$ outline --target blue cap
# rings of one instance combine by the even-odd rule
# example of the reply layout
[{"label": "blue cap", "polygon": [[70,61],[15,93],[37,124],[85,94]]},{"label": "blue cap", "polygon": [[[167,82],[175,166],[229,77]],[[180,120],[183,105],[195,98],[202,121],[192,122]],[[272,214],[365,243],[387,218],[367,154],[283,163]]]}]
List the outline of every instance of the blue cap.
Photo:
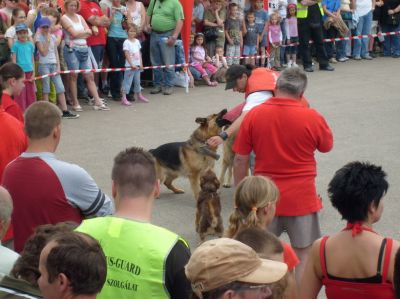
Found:
[{"label": "blue cap", "polygon": [[15,31],[17,32],[26,30],[27,32],[28,30],[28,28],[26,24],[24,23],[19,23],[21,24],[17,24],[15,27]]},{"label": "blue cap", "polygon": [[51,22],[49,18],[47,17],[42,17],[39,22],[39,26],[40,28],[45,27],[49,27],[51,26]]}]

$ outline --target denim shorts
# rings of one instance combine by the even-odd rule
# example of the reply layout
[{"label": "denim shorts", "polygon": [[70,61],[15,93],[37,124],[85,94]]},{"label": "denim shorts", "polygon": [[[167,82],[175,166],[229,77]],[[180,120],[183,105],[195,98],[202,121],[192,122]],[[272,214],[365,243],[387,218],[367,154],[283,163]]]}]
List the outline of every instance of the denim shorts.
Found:
[{"label": "denim shorts", "polygon": [[243,50],[243,55],[248,56],[257,54],[256,46],[254,46],[244,45]]},{"label": "denim shorts", "polygon": [[[42,78],[42,91],[45,95],[50,93],[50,80],[52,81],[55,86],[56,92],[56,94],[64,93],[65,89],[61,79],[61,75],[57,75],[52,77]],[[38,67],[38,73],[41,75],[52,73],[57,71],[57,65],[55,64],[39,64]]]},{"label": "denim shorts", "polygon": [[63,52],[64,54],[64,58],[68,68],[68,70],[76,70],[91,69],[88,47],[74,47],[64,46]]}]

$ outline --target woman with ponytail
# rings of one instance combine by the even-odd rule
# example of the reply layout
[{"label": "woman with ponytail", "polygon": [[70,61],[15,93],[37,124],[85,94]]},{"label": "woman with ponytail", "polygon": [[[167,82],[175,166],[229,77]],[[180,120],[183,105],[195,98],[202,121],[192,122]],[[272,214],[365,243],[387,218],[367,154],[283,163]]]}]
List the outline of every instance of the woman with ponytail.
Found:
[{"label": "woman with ponytail", "polygon": [[[229,227],[225,233],[226,237],[232,238],[241,230],[246,228],[257,227],[266,229],[273,219],[275,214],[276,204],[279,197],[279,191],[274,182],[268,178],[261,176],[250,176],[241,181],[237,187],[234,196],[234,202],[235,208],[229,219]],[[284,249],[284,262],[288,265],[289,273],[289,284],[284,298],[296,298],[296,285],[294,273],[294,268],[300,262],[293,249],[288,243],[281,241]]]}]

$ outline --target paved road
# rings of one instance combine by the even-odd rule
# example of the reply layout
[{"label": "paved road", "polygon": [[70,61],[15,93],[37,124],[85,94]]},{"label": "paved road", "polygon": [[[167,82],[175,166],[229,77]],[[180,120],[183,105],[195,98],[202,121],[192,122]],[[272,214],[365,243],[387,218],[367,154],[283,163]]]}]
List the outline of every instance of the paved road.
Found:
[{"label": "paved road", "polygon": [[[385,200],[385,211],[383,217],[376,227],[379,232],[400,239],[399,232],[400,225],[397,219],[400,214],[399,196],[400,192],[400,116],[400,103],[399,80],[400,60],[389,58],[379,58],[372,61],[352,61],[336,65],[336,72],[316,72],[309,74],[309,86],[306,93],[311,105],[325,116],[334,133],[335,147],[329,154],[317,154],[318,166],[317,189],[322,196],[325,206],[321,213],[322,233],[329,234],[337,231],[344,226],[338,214],[331,206],[327,199],[326,188],[335,171],[349,161],[358,160],[367,160],[383,166],[386,171],[391,186]],[[62,159],[76,163],[88,170],[103,190],[110,194],[111,188],[110,176],[113,158],[121,149],[131,146],[138,146],[150,149],[166,142],[185,141],[196,127],[195,118],[219,111],[223,108],[232,107],[243,99],[243,95],[224,90],[222,85],[215,88],[202,86],[191,90],[188,95],[181,87],[171,96],[149,95],[150,104],[135,104],[131,107],[123,107],[116,103],[111,103],[112,112],[94,112],[87,105],[79,120],[64,120],[63,125],[63,133],[58,155]],[[180,179],[176,182],[188,192],[181,195],[173,195],[163,186],[161,198],[156,201],[153,216],[153,222],[166,227],[178,233],[187,239],[193,248],[197,246],[199,240],[194,231],[195,202],[186,179]],[[225,225],[232,209],[232,189],[222,189],[221,195]]]}]

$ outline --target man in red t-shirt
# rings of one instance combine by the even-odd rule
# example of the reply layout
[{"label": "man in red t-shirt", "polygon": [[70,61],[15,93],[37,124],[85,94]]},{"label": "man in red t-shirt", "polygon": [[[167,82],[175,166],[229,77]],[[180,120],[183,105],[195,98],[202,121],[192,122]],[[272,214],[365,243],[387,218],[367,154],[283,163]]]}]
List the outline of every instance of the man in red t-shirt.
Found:
[{"label": "man in red t-shirt", "polygon": [[306,258],[311,244],[321,236],[317,212],[323,207],[315,188],[316,164],[314,151],[329,152],[333,146],[333,138],[331,130],[325,120],[318,112],[303,105],[301,99],[307,84],[307,78],[304,72],[297,68],[291,68],[282,72],[277,81],[275,96],[248,112],[240,127],[233,149],[236,154],[234,164],[234,174],[235,184],[239,183],[247,174],[249,155],[253,150],[256,156],[254,174],[270,177],[276,184],[280,191],[280,198],[277,204],[276,215],[269,229],[278,236],[285,230],[288,234],[292,245],[301,262],[296,269],[296,279],[299,285],[304,268]]}]

